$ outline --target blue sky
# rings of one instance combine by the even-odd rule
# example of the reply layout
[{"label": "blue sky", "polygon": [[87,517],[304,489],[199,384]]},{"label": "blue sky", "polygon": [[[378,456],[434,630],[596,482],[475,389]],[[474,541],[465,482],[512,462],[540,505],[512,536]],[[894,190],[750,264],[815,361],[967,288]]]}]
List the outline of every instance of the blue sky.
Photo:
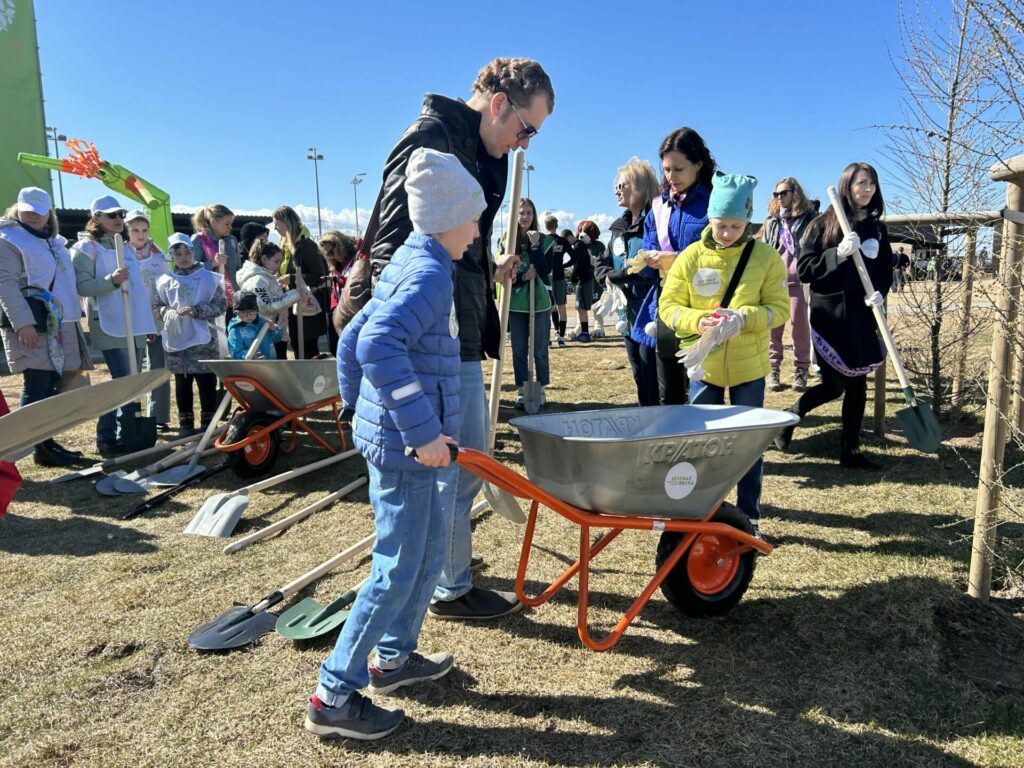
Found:
[{"label": "blue sky", "polygon": [[[657,147],[667,132],[686,124],[700,131],[723,169],[759,177],[755,206],[760,216],[775,180],[788,174],[797,177],[811,196],[823,197],[848,161],[881,162],[882,137],[868,126],[899,120],[899,86],[887,50],[897,48],[897,4],[891,0],[861,0],[852,14],[848,4],[791,0],[784,3],[727,2],[707,3],[517,2],[506,6],[481,2],[240,2],[35,0],[47,122],[69,136],[93,141],[104,158],[125,165],[170,192],[174,204],[189,207],[219,201],[238,211],[258,211],[289,203],[315,224],[314,172],[305,150],[315,144],[326,159],[319,167],[325,225],[351,229],[354,222],[352,176],[368,173],[359,189],[360,223],[365,227],[388,151],[418,111],[424,91],[467,97],[478,68],[497,55],[525,56],[541,61],[554,82],[557,106],[528,151],[531,193],[539,209],[564,212],[563,219],[599,218],[605,224],[618,214],[611,188],[617,167],[634,154],[657,164]],[[103,190],[99,182],[65,178],[66,205],[83,207]]]}]

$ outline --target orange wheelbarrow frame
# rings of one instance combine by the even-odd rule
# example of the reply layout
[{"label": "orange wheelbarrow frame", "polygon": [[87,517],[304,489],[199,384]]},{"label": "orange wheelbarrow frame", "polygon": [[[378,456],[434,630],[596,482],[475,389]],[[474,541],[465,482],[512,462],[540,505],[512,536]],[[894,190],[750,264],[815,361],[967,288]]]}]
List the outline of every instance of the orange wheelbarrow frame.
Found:
[{"label": "orange wheelbarrow frame", "polygon": [[[736,541],[735,546],[727,551],[711,550],[707,554],[718,562],[756,550],[763,554],[770,554],[773,548],[765,542],[730,525],[709,521],[721,505],[720,500],[703,520],[691,520],[636,516],[621,516],[586,511],[555,497],[483,452],[459,447],[456,460],[458,465],[516,497],[532,500],[515,581],[515,593],[524,605],[535,607],[547,602],[578,573],[579,577],[577,628],[580,640],[593,651],[606,651],[615,645],[657,590],[701,534],[713,534],[722,539]],[[674,531],[686,534],[608,635],[599,640],[591,635],[588,623],[590,561],[624,530]],[[526,595],[524,586],[538,513],[542,505],[580,526],[580,558],[536,596]],[[591,545],[590,537],[591,528],[609,529]]]},{"label": "orange wheelbarrow frame", "polygon": [[[225,429],[213,444],[219,451],[230,452],[242,450],[264,439],[269,439],[271,434],[281,426],[288,425],[290,430],[290,441],[279,446],[282,453],[289,453],[296,448],[298,435],[297,428],[302,430],[332,455],[347,449],[347,444],[343,434],[340,418],[341,413],[339,406],[341,399],[339,394],[296,410],[291,410],[259,381],[249,376],[228,376],[221,379],[222,384],[245,412],[267,411],[250,406],[244,390],[238,387],[239,383],[256,390],[274,405],[274,409],[285,413],[270,424],[245,436],[242,440],[226,444],[224,440],[229,430]],[[305,415],[329,406],[332,408],[335,425],[339,439],[340,449],[336,449],[324,439],[303,419]]]}]

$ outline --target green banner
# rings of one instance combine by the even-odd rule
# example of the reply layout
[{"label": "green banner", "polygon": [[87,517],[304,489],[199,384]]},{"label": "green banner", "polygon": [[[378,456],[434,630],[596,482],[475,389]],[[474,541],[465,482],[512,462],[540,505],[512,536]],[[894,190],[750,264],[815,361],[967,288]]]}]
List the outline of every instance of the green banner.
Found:
[{"label": "green banner", "polygon": [[44,155],[48,154],[45,130],[33,0],[0,0],[0,103],[3,115],[0,119],[0,213],[14,203],[19,189],[26,186],[39,186],[52,194],[50,175],[46,169],[28,167],[17,162],[18,152],[30,152]]}]

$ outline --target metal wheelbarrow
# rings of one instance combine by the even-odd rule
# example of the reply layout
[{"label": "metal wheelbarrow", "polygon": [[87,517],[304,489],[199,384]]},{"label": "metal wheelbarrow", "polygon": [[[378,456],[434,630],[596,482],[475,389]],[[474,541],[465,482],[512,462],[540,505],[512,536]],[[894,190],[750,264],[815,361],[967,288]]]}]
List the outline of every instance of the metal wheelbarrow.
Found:
[{"label": "metal wheelbarrow", "polygon": [[[229,465],[239,476],[247,478],[261,476],[270,472],[280,452],[288,453],[296,448],[299,431],[304,432],[332,455],[347,448],[342,429],[339,391],[335,360],[232,360],[204,360],[240,406],[231,419],[225,431],[214,443],[216,448],[227,453]],[[303,418],[316,410],[331,408],[340,448],[335,449]]]},{"label": "metal wheelbarrow", "polygon": [[[800,420],[795,414],[761,408],[710,405],[639,407],[522,416],[509,421],[519,430],[528,479],[479,451],[452,447],[456,463],[509,493],[532,501],[514,589],[523,604],[534,607],[545,603],[574,577],[579,574],[578,633],[584,645],[598,652],[612,648],[658,588],[685,617],[721,616],[738,603],[752,579],[756,553],[769,554],[773,547],[755,536],[746,515],[722,500],[760,456],[777,434]],[[656,574],[607,636],[596,640],[588,628],[589,570],[591,560],[624,530],[650,530],[662,532],[655,559]],[[526,595],[524,587],[538,512],[543,505],[580,526],[579,559],[537,596]],[[591,544],[591,528],[608,529],[598,540]]]}]

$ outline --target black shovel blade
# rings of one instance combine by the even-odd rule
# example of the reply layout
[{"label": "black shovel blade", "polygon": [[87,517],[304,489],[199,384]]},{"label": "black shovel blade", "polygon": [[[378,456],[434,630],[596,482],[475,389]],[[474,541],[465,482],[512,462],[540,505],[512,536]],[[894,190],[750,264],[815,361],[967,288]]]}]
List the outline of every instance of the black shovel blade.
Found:
[{"label": "black shovel blade", "polygon": [[131,453],[154,447],[157,437],[155,417],[146,417],[130,415],[126,415],[118,418],[120,440],[127,453]]},{"label": "black shovel blade", "polygon": [[187,639],[189,645],[196,650],[205,651],[225,650],[242,647],[256,641],[273,630],[277,619],[275,614],[265,611],[254,613],[252,607],[247,605],[238,605],[230,609],[211,621],[197,628]]}]

